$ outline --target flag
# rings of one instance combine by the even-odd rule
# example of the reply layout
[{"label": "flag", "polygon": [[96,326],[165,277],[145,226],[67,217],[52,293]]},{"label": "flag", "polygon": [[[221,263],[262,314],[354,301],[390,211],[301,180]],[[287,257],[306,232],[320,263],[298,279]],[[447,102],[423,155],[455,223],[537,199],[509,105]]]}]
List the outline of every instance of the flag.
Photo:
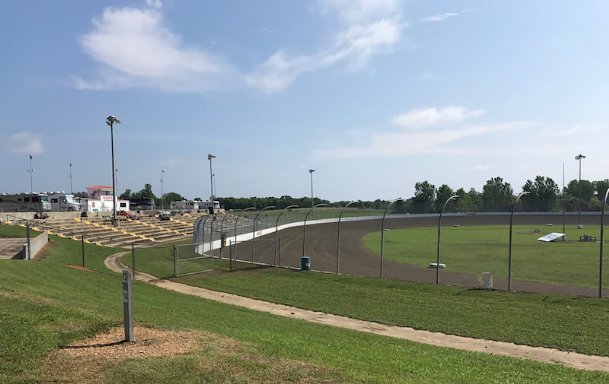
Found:
[{"label": "flag", "polygon": [[31,161],[32,159],[32,155],[30,153],[29,157]]}]

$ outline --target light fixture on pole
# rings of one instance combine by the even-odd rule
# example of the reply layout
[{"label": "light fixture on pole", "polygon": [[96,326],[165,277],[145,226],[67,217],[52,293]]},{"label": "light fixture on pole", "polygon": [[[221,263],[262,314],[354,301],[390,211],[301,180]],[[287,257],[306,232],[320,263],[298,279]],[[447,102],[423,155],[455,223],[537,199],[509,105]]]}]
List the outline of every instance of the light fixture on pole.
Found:
[{"label": "light fixture on pole", "polygon": [[327,206],[327,204],[321,203],[314,206],[308,211],[306,216],[305,217],[303,227],[303,239],[302,256],[305,257],[305,253],[306,235],[306,226],[307,220],[310,214],[313,212],[314,208],[325,206]]},{"label": "light fixture on pole", "polygon": [[313,182],[313,173],[316,171],[313,169],[309,169],[310,177],[311,198],[311,206],[313,209],[314,205]]},{"label": "light fixture on pole", "polygon": [[253,221],[252,234],[252,246],[251,259],[252,265],[254,262],[254,253],[255,247],[256,229],[256,225],[259,218],[263,211],[270,209],[274,209],[276,207],[274,206],[267,206],[260,210],[255,216]]},{"label": "light fixture on pole", "polygon": [[603,274],[603,254],[604,232],[604,225],[605,205],[607,204],[607,200],[609,193],[609,187],[606,191],[603,202],[601,214],[600,240],[600,247],[599,270],[599,279],[598,298],[602,298]]},{"label": "light fixture on pole", "polygon": [[392,205],[398,201],[403,201],[403,199],[402,198],[398,198],[394,200],[390,202],[390,203],[386,208],[382,219],[381,232],[381,245],[380,266],[380,278],[383,278],[384,272],[384,262],[383,258],[384,254],[384,234],[385,230],[384,225],[386,215],[389,209]]},{"label": "light fixture on pole", "polygon": [[279,251],[279,247],[278,226],[280,219],[283,214],[290,209],[294,208],[298,208],[298,205],[290,205],[286,207],[278,214],[278,215],[276,219],[275,228],[275,265],[279,266],[280,267]]},{"label": "light fixture on pole", "polygon": [[116,190],[115,167],[114,152],[113,129],[113,124],[120,124],[120,120],[114,116],[111,115],[106,118],[106,122],[109,127],[110,125],[111,135],[111,149],[112,171],[113,195],[112,220],[112,225],[117,227],[117,207]]},{"label": "light fixture on pole", "polygon": [[439,284],[440,256],[440,251],[441,221],[444,211],[447,205],[451,200],[455,199],[460,198],[460,196],[455,194],[455,195],[450,196],[445,202],[440,213],[438,220],[437,243],[437,248],[436,271],[436,284]]},{"label": "light fixture on pole", "polygon": [[[32,167],[32,156],[30,153],[29,158],[29,165],[28,172],[30,176],[30,194],[33,194],[33,174],[35,171]],[[29,205],[29,209],[31,212],[31,204],[32,196],[30,196],[29,201],[30,201]]]},{"label": "light fixture on pole", "polygon": [[212,208],[215,199],[214,192],[213,180],[213,176],[212,159],[217,157],[216,156],[209,153],[207,158],[208,158],[210,166],[210,188],[211,192],[210,201],[212,205]]},{"label": "light fixture on pole", "polygon": [[581,177],[581,160],[587,157],[586,156],[581,154],[580,154],[576,156],[575,155],[575,159],[579,161],[579,178],[578,182],[579,192],[579,202],[578,225],[578,229],[582,229],[584,227],[581,223],[581,216],[582,198]]},{"label": "light fixture on pole", "polygon": [[345,209],[356,202],[357,201],[351,201],[342,208],[340,212],[337,224],[337,246],[336,267],[336,273],[339,274],[340,272],[340,233],[341,235],[340,228],[341,220]]},{"label": "light fixture on pole", "polygon": [[73,187],[72,178],[73,180],[72,171],[72,164],[70,161],[69,166],[69,171],[70,189],[70,193],[73,194]]},{"label": "light fixture on pole", "polygon": [[161,197],[160,195],[161,201],[161,207],[164,212],[164,194],[163,190],[164,176],[165,171],[163,170],[161,170],[161,177],[160,181],[161,185]]},{"label": "light fixture on pole", "polygon": [[512,231],[513,217],[515,209],[520,199],[525,195],[530,193],[526,191],[519,194],[514,204],[512,209],[510,218],[509,237],[509,253],[508,264],[509,262],[508,269],[508,291],[511,291],[512,269]]}]

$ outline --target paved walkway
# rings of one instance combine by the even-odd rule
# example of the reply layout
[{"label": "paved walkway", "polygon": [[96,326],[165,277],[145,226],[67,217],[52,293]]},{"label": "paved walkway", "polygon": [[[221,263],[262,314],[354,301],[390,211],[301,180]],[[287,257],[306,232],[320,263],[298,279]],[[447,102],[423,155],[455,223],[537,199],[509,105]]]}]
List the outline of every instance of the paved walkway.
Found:
[{"label": "paved walkway", "polygon": [[[534,347],[490,340],[476,339],[414,329],[408,327],[388,326],[383,324],[286,306],[191,286],[157,278],[148,274],[137,272],[136,279],[168,290],[269,313],[280,316],[308,321],[316,323],[398,338],[435,346],[534,360],[545,363],[558,364],[574,368],[609,372],[609,357],[584,355],[579,353],[561,351],[556,349],[540,347]],[[127,268],[119,259],[128,252],[122,252],[108,257],[105,261],[105,265],[111,270],[119,273]]]},{"label": "paved walkway", "polygon": [[10,259],[14,258],[18,253],[22,251],[24,244],[28,241],[24,238],[0,238],[0,259]]}]

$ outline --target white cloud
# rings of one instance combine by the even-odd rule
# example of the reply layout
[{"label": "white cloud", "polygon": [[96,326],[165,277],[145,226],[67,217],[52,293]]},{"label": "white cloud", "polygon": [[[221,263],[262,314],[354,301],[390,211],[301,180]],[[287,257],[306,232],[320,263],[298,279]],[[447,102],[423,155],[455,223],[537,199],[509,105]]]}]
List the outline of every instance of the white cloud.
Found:
[{"label": "white cloud", "polygon": [[13,153],[22,154],[38,155],[44,153],[44,147],[40,138],[39,135],[26,131],[16,133],[10,136],[5,140],[3,140],[3,147],[5,151],[8,151]]},{"label": "white cloud", "polygon": [[459,16],[460,14],[461,13],[445,12],[447,13],[443,13],[430,16],[422,18],[423,21],[430,22],[440,22],[452,17]]},{"label": "white cloud", "polygon": [[147,5],[153,8],[158,9],[162,8],[163,5],[162,0],[146,0]]},{"label": "white cloud", "polygon": [[[363,145],[347,146],[321,149],[315,150],[314,158],[333,159],[403,157],[430,154],[465,155],[484,154],[494,154],[499,148],[496,143],[504,142],[498,138],[506,134],[529,129],[533,127],[539,128],[538,124],[526,121],[518,122],[470,124],[463,123],[465,119],[484,114],[483,110],[470,110],[460,107],[449,107],[445,108],[431,108],[423,110],[415,110],[400,117],[395,123],[408,129],[372,134],[363,139],[359,138],[357,143],[367,143]],[[432,125],[436,128],[432,130],[426,130],[416,129]]]},{"label": "white cloud", "polygon": [[[190,48],[184,45],[180,37],[164,26],[162,13],[155,9],[138,9],[126,7],[122,8],[106,8],[100,18],[93,20],[94,29],[79,39],[83,50],[102,66],[96,80],[85,80],[78,77],[73,78],[75,87],[82,89],[92,89],[96,90],[142,86],[158,88],[171,91],[204,91],[215,87],[231,69],[221,59],[195,48]],[[161,2],[150,1],[152,5],[160,5]]]},{"label": "white cloud", "polygon": [[398,10],[399,1],[393,0],[383,0],[379,1],[365,0],[351,1],[341,0],[321,1],[323,10],[332,10],[343,23],[342,27],[334,36],[332,45],[315,53],[304,55],[289,56],[284,50],[278,50],[246,77],[247,83],[252,87],[266,93],[274,93],[283,91],[288,87],[302,74],[315,71],[335,65],[340,62],[344,62],[348,68],[357,69],[365,67],[372,56],[389,52],[396,46],[400,39],[402,30],[406,26],[401,22]]},{"label": "white cloud", "polygon": [[473,167],[472,168],[473,171],[485,171],[490,169],[490,165],[480,164]]},{"label": "white cloud", "polygon": [[406,128],[421,128],[431,126],[451,124],[459,123],[467,119],[479,116],[484,115],[485,111],[481,109],[469,110],[463,107],[457,106],[448,106],[440,109],[436,108],[416,109],[404,114],[398,115],[392,118],[392,124]]}]

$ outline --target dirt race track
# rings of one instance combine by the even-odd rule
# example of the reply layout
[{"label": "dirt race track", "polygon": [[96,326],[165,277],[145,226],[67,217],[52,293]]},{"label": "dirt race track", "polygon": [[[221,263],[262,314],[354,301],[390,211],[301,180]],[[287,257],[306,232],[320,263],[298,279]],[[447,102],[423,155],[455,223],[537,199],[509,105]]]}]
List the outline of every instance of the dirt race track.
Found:
[{"label": "dirt race track", "polygon": [[[376,277],[380,277],[380,257],[365,248],[362,239],[364,234],[381,230],[381,220],[343,222],[341,228],[340,273]],[[337,272],[337,223],[307,225],[305,254],[311,258],[311,268],[318,271]],[[294,227],[280,231],[280,265],[299,268],[303,249],[303,227]],[[384,278],[404,280],[416,282],[435,283],[436,275],[435,269],[429,269],[395,262],[385,259],[383,265]],[[598,289],[562,285],[558,285],[512,280],[512,290],[529,292],[556,293],[578,296],[589,296],[594,297],[598,295]],[[443,216],[442,226],[460,225],[465,226],[500,225],[509,225],[509,216],[471,215],[473,216]],[[385,228],[393,229],[437,226],[437,217],[412,217],[404,218],[386,218]],[[440,284],[473,287],[478,287],[478,275],[440,270]],[[562,215],[516,215],[514,219],[514,225],[540,225],[553,224],[558,231],[562,226]],[[256,238],[254,261],[273,264],[270,255],[275,255],[274,234]],[[507,279],[494,276],[494,289],[507,290]],[[582,216],[582,225],[599,225],[599,216]],[[251,242],[246,242],[239,246],[241,253],[250,254]],[[566,216],[567,225],[577,225],[577,216]]]}]

